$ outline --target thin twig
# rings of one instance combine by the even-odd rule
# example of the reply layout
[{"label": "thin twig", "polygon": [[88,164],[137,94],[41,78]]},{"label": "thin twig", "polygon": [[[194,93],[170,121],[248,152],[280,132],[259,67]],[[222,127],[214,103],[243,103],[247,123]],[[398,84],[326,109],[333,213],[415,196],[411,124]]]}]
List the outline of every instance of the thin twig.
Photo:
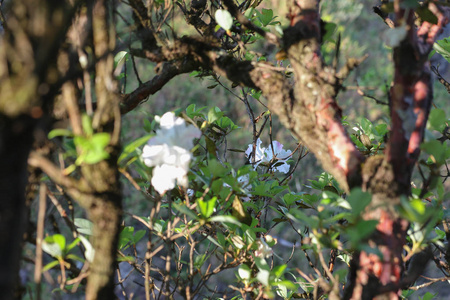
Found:
[{"label": "thin twig", "polygon": [[39,205],[37,225],[36,248],[36,256],[35,265],[34,280],[36,284],[36,299],[39,300],[41,299],[41,283],[42,267],[43,263],[42,256],[43,254],[42,245],[44,234],[44,228],[46,208],[47,194],[47,187],[44,182],[40,184],[39,201]]}]

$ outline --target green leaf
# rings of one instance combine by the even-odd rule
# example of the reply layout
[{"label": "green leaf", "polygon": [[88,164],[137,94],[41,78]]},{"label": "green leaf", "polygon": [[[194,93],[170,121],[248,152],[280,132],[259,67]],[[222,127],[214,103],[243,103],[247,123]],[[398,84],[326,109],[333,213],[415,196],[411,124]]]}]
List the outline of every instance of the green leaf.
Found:
[{"label": "green leaf", "polygon": [[134,244],[135,244],[141,240],[145,235],[146,234],[146,230],[139,230],[135,232],[133,239]]},{"label": "green leaf", "polygon": [[118,250],[119,249],[123,249],[127,244],[133,240],[134,231],[134,227],[128,226],[127,226],[123,228],[119,236]]},{"label": "green leaf", "polygon": [[412,199],[411,201],[406,198],[407,197],[402,197],[401,200],[400,212],[402,213],[404,218],[408,219],[408,221],[421,223],[427,220],[428,216],[431,211],[432,210],[427,210],[425,204],[421,199]]},{"label": "green leaf", "polygon": [[131,256],[127,256],[123,257],[124,256],[119,256],[118,258],[117,256],[117,261],[120,262],[131,262],[135,261],[135,257]]},{"label": "green leaf", "polygon": [[75,145],[81,149],[80,154],[75,163],[77,165],[81,165],[82,163],[93,164],[97,163],[109,157],[109,153],[105,149],[108,144],[110,140],[110,133],[98,133],[87,138],[80,136],[75,136],[74,141]]},{"label": "green leaf", "polygon": [[336,23],[330,22],[326,22],[325,27],[325,33],[323,37],[323,41],[333,41],[332,37],[335,32],[337,27]]},{"label": "green leaf", "polygon": [[445,111],[441,109],[434,109],[430,112],[429,119],[429,123],[432,129],[436,130],[440,132],[444,129],[446,125],[445,122],[447,121]]},{"label": "green leaf", "polygon": [[230,13],[226,10],[218,9],[215,14],[215,18],[217,23],[225,30],[227,31],[230,30],[233,24],[233,18]]},{"label": "green leaf", "polygon": [[207,239],[211,242],[218,247],[222,247],[221,246],[212,236],[208,235],[207,234]]},{"label": "green leaf", "polygon": [[424,295],[422,296],[424,297],[420,297],[419,295],[419,299],[423,300],[427,300],[438,299],[434,297],[437,297],[438,293],[433,294],[429,292],[428,292]]},{"label": "green leaf", "polygon": [[92,235],[93,223],[89,220],[82,218],[75,218],[74,220],[74,224],[77,228],[77,231],[82,234],[91,235]]},{"label": "green leaf", "polygon": [[110,140],[110,134],[105,132],[101,133],[98,133],[92,136],[91,140],[92,146],[93,144],[94,149],[104,149],[108,144]]},{"label": "green leaf", "polygon": [[198,216],[190,209],[184,204],[172,203],[174,204],[172,204],[175,209],[188,216],[195,220],[198,219]]},{"label": "green leaf", "polygon": [[208,218],[213,214],[217,201],[217,197],[215,196],[208,200],[205,200],[197,199],[197,204],[199,208],[201,214],[204,218]]},{"label": "green leaf", "polygon": [[284,265],[279,265],[274,267],[272,271],[272,272],[276,278],[280,278],[283,274],[287,267],[287,265],[283,264]]},{"label": "green leaf", "polygon": [[52,236],[53,238],[53,242],[57,244],[60,248],[60,249],[65,250],[66,246],[66,239],[63,235],[59,234],[56,234]]},{"label": "green leaf", "polygon": [[118,159],[118,164],[132,153],[139,147],[140,147],[146,143],[153,135],[151,134],[149,134],[135,140],[131,142],[125,146],[123,151],[121,155],[120,155]]},{"label": "green leaf", "polygon": [[424,21],[434,24],[438,24],[438,20],[437,16],[427,7],[425,6],[421,6],[416,9],[416,12],[420,18]]},{"label": "green leaf", "polygon": [[77,237],[73,242],[68,245],[66,250],[69,251],[73,249],[80,241],[79,237],[78,239]]},{"label": "green leaf", "polygon": [[434,160],[434,161],[437,165],[441,165],[445,163],[445,162],[448,157],[447,148],[446,144],[442,144],[438,141],[436,140],[432,140],[421,145],[421,149],[423,150],[427,153],[433,156]]},{"label": "green leaf", "polygon": [[225,175],[229,172],[229,169],[223,166],[219,161],[215,159],[212,159],[208,161],[208,168],[211,174],[215,177],[221,177]]},{"label": "green leaf", "polygon": [[216,234],[218,243],[222,246],[220,247],[225,247],[226,245],[226,241],[224,236],[221,231],[217,231]]},{"label": "green leaf", "polygon": [[347,228],[346,232],[349,238],[349,239],[353,245],[353,247],[360,249],[360,247],[366,245],[365,243],[361,243],[363,239],[367,237],[375,230],[378,223],[378,220],[359,220],[357,224],[348,228]]},{"label": "green leaf", "polygon": [[60,136],[73,137],[73,132],[69,130],[65,129],[54,129],[48,133],[48,138],[51,139],[55,137]]},{"label": "green leaf", "polygon": [[347,201],[350,205],[352,208],[352,214],[356,216],[356,215],[360,215],[360,214],[370,202],[371,200],[371,194],[366,192],[363,192],[360,188],[356,188],[351,191],[351,192],[347,199]]},{"label": "green leaf", "polygon": [[239,277],[243,280],[250,280],[251,278],[251,270],[249,266],[245,264],[241,264],[239,267],[238,271]]},{"label": "green leaf", "polygon": [[114,60],[114,74],[115,76],[119,76],[121,72],[123,66],[127,60],[129,55],[126,51],[120,51],[115,55]]},{"label": "green leaf", "polygon": [[59,234],[54,234],[56,235],[49,236],[45,238],[42,244],[42,247],[43,251],[58,259],[62,259],[66,245],[65,237],[63,235]]},{"label": "green leaf", "polygon": [[292,282],[288,280],[278,280],[273,283],[277,284],[278,286],[282,286],[288,289],[294,290],[297,289],[297,286]]},{"label": "green leaf", "polygon": [[212,107],[208,112],[208,119],[209,123],[212,123],[220,118],[224,115],[224,113],[220,111],[221,110],[217,107]]},{"label": "green leaf", "polygon": [[433,44],[433,47],[436,52],[443,56],[446,60],[450,62],[450,44],[447,42],[450,40],[446,39],[442,39],[444,40],[440,40]]},{"label": "green leaf", "polygon": [[165,221],[163,220],[155,220],[153,224],[153,228],[156,232],[161,233],[164,231],[165,227]]},{"label": "green leaf", "polygon": [[264,27],[268,26],[273,19],[274,19],[273,14],[273,10],[271,9],[264,9],[264,7],[260,13],[257,9],[256,11],[258,18],[262,24],[263,28]]},{"label": "green leaf", "polygon": [[120,51],[115,55],[114,60],[114,62],[115,66],[125,59],[128,54],[126,51]]},{"label": "green leaf", "polygon": [[145,119],[144,119],[144,125],[143,127],[146,132],[150,133],[152,132],[154,123],[151,123],[149,120]]},{"label": "green leaf", "polygon": [[74,254],[68,254],[66,257],[66,259],[69,259],[81,262],[85,262],[86,261],[82,258]]},{"label": "green leaf", "polygon": [[218,216],[214,216],[209,219],[210,222],[230,223],[238,226],[242,226],[242,223],[240,222],[234,217],[232,216],[220,215]]},{"label": "green leaf", "polygon": [[267,286],[269,286],[270,272],[267,270],[261,270],[257,273],[256,278],[256,279],[264,285]]},{"label": "green leaf", "polygon": [[45,272],[59,265],[59,261],[55,260],[54,260],[43,267],[42,272]]}]

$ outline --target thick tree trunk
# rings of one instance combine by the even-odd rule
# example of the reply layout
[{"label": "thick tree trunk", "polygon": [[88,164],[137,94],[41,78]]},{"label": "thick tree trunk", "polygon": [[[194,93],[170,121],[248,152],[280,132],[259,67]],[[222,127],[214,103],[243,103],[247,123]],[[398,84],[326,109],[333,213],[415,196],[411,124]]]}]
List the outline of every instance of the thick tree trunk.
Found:
[{"label": "thick tree trunk", "polygon": [[[11,299],[17,282],[26,218],[25,189],[27,182],[27,157],[31,149],[34,138],[34,132],[38,119],[45,116],[46,107],[50,104],[52,98],[50,94],[59,88],[54,86],[58,77],[55,66],[57,53],[73,13],[72,6],[63,1],[24,0],[22,1],[12,1],[7,5],[3,5],[2,9],[9,8],[4,14],[6,18],[0,38],[0,193],[0,293],[2,299]],[[49,83],[47,76],[51,72],[53,81]]]},{"label": "thick tree trunk", "polygon": [[0,115],[0,258],[0,295],[5,299],[17,298],[20,295],[13,295],[17,292],[18,272],[20,263],[22,243],[26,225],[25,189],[27,181],[27,159],[33,140],[33,128],[36,121],[28,116],[21,116],[14,118],[10,118],[4,115]]}]

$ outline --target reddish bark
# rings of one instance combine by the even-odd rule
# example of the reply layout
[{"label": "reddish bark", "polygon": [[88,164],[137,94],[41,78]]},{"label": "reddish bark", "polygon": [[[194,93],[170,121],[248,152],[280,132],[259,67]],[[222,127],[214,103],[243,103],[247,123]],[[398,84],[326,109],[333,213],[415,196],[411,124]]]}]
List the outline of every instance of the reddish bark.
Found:
[{"label": "reddish bark", "polygon": [[[398,203],[401,195],[409,196],[410,190],[410,183],[412,171],[420,153],[420,148],[433,96],[428,56],[436,39],[437,35],[448,22],[447,11],[440,11],[434,3],[429,3],[429,8],[438,18],[437,24],[431,24],[424,21],[417,30],[415,23],[414,10],[406,10],[401,7],[401,1],[394,1],[394,7],[396,15],[395,27],[406,26],[407,32],[405,39],[399,42],[398,46],[394,48],[394,58],[395,68],[394,81],[390,93],[391,125],[390,137],[386,148],[384,160],[376,162],[376,158],[372,159],[373,168],[367,168],[367,172],[374,176],[365,175],[366,179],[364,183],[365,188],[374,194],[372,208],[379,207],[365,213],[365,219],[379,219],[376,234],[370,239],[382,253],[382,260],[377,255],[361,252],[357,258],[359,266],[356,277],[356,281],[351,299],[370,299],[374,298],[393,299],[398,299],[401,287],[401,278],[403,271],[402,253],[408,226],[408,222],[399,218],[393,206]],[[389,180],[393,183],[390,187],[390,192],[386,192],[385,188],[389,185]]]},{"label": "reddish bark", "polygon": [[423,134],[426,124],[432,100],[432,86],[428,56],[436,39],[438,34],[448,22],[448,10],[441,10],[433,3],[429,3],[429,8],[436,16],[438,20],[437,24],[432,24],[426,21],[417,29],[414,23],[415,19],[413,10],[409,10],[408,16],[404,16],[405,10],[400,7],[400,1],[395,1],[396,19],[395,26],[399,27],[406,22],[408,28],[407,37],[394,50],[394,59],[395,67],[394,82],[390,92],[391,104],[391,120],[392,124],[390,137],[386,152],[386,158],[394,167],[395,179],[399,186],[398,194],[409,194],[411,174],[420,152],[420,144],[423,139]]}]

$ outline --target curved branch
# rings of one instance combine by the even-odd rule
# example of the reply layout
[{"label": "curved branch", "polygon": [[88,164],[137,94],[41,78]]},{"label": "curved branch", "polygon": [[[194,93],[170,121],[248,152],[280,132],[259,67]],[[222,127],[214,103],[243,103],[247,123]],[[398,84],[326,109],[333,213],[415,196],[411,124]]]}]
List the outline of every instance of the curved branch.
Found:
[{"label": "curved branch", "polygon": [[[88,194],[93,193],[92,189],[81,181],[74,178],[70,177],[63,173],[63,171],[51,161],[42,155],[35,151],[31,151],[29,155],[28,160],[28,164],[33,167],[38,168],[48,175],[53,182],[67,189],[68,194],[72,197],[78,201],[78,199],[82,199],[84,194]],[[79,204],[86,207],[86,203],[81,203]]]},{"label": "curved branch", "polygon": [[188,61],[185,63],[179,63],[179,64],[167,62],[162,64],[162,67],[159,73],[150,80],[146,82],[141,86],[134,91],[128,94],[122,95],[122,98],[120,102],[120,110],[122,114],[127,113],[135,108],[146,99],[157,92],[167,84],[170,80],[178,75],[191,72],[199,68],[197,65]]}]

